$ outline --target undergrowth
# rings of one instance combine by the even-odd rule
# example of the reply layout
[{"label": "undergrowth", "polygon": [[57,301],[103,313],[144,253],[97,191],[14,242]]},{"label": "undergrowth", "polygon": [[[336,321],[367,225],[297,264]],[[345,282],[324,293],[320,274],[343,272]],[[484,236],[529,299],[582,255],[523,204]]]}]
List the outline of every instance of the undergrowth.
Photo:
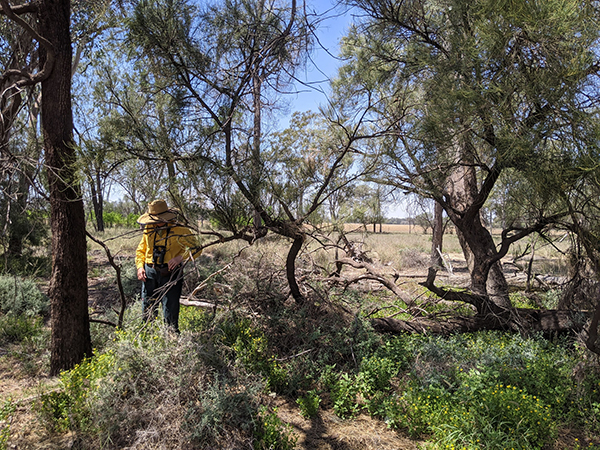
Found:
[{"label": "undergrowth", "polygon": [[483,332],[442,337],[433,336],[383,335],[375,332],[361,311],[363,298],[360,292],[348,290],[333,300],[313,285],[314,297],[300,305],[284,295],[286,284],[261,265],[263,260],[246,257],[248,268],[225,290],[212,290],[205,295],[220,295],[218,311],[182,307],[180,322],[181,334],[173,334],[158,321],[143,326],[138,304],[128,310],[123,331],[103,334],[93,358],[62,374],[60,388],[42,395],[35,410],[53,432],[75,431],[89,449],[142,449],[165,448],[208,449],[245,448],[286,450],[296,448],[298,437],[290,426],[281,420],[273,398],[286,398],[307,420],[318,420],[324,409],[331,410],[345,421],[364,413],[385,422],[390,428],[426,441],[424,449],[539,449],[551,447],[563,428],[576,429],[589,439],[580,445],[589,449],[599,444],[593,437],[600,435],[600,375],[597,362],[573,339],[554,339],[497,332]]},{"label": "undergrowth", "polygon": [[13,417],[16,407],[14,403],[8,398],[0,407],[0,450],[7,450],[7,443],[10,433],[10,428]]},{"label": "undergrowth", "polygon": [[[222,442],[252,442],[255,449],[294,449],[297,439],[289,425],[282,422],[268,399],[273,391],[296,402],[304,418],[317,418],[322,408],[331,408],[341,419],[349,419],[362,412],[385,421],[390,427],[427,440],[426,448],[505,449],[542,449],[554,441],[561,426],[575,426],[593,436],[600,434],[600,377],[593,364],[584,364],[585,352],[569,340],[550,341],[542,337],[488,332],[443,337],[425,336],[378,336],[363,319],[335,314],[338,324],[329,323],[326,311],[318,312],[323,324],[331,324],[329,329],[313,327],[315,318],[306,310],[291,317],[294,308],[278,305],[286,311],[258,319],[232,312],[216,316],[184,307],[181,336],[173,334],[158,324],[116,333],[102,353],[61,375],[62,389],[43,396],[37,409],[50,428],[57,430],[77,430],[87,436],[91,448],[152,448],[162,445],[183,448],[219,448]],[[287,320],[287,330],[280,327]]]}]

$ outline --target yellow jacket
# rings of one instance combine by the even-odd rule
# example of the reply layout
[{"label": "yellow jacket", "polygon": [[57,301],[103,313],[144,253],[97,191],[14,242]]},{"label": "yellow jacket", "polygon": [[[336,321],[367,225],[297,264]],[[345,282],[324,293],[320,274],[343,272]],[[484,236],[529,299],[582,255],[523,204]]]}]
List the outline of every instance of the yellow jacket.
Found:
[{"label": "yellow jacket", "polygon": [[198,244],[197,239],[189,228],[179,225],[170,224],[166,226],[159,226],[155,224],[150,224],[145,226],[142,238],[137,248],[135,262],[138,269],[144,267],[144,264],[153,264],[153,256],[154,246],[166,246],[166,252],[164,258],[164,265],[173,258],[179,255],[186,257],[198,256],[202,251],[196,250]]}]

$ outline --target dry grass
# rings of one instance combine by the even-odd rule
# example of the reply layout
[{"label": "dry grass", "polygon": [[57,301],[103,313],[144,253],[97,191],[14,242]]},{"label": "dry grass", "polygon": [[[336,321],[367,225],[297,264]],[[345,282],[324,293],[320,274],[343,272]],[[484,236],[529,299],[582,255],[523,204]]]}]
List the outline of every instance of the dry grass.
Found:
[{"label": "dry grass", "polygon": [[[395,224],[384,224],[381,233],[373,233],[371,228],[365,228],[357,224],[346,224],[347,238],[356,244],[358,248],[376,261],[399,270],[427,266],[432,249],[431,234],[424,234],[421,227]],[[552,244],[534,236],[523,239],[512,246],[504,261],[517,270],[512,264],[516,257],[521,270],[525,268],[532,255],[531,251],[534,247],[534,272],[563,276],[566,272],[566,258],[560,253],[568,249],[570,242],[564,235],[556,235]],[[278,258],[283,267],[291,243],[288,239],[272,234],[250,247],[245,241],[237,241],[209,246],[204,251],[204,255],[211,259],[225,260],[236,254],[240,258],[246,258],[254,252],[273,255]],[[137,245],[141,236],[141,230],[111,228],[102,233],[95,233],[94,236],[105,242],[111,250],[113,256],[130,258],[134,256]],[[302,257],[326,271],[332,270],[336,252],[332,245],[325,250],[317,241],[309,239]],[[456,235],[448,233],[444,236],[442,252],[452,261],[464,261],[463,253]],[[215,241],[214,237],[202,235],[198,238],[202,246]],[[90,240],[88,244],[88,250],[105,250]],[[334,244],[336,240],[335,234],[319,241]],[[493,235],[496,242],[500,242],[499,230],[493,230]],[[340,249],[338,256],[343,255]]]}]

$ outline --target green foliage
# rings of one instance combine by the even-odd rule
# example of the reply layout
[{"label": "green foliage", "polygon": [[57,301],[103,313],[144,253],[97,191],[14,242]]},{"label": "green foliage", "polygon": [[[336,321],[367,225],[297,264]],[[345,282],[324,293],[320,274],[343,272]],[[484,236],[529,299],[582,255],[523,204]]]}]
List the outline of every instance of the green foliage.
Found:
[{"label": "green foliage", "polygon": [[[103,211],[102,216],[105,228],[114,228],[118,227],[131,228],[139,228],[137,221],[141,215],[129,212],[122,212],[110,209]],[[95,214],[92,210],[90,214],[92,221],[95,221]]]},{"label": "green foliage", "polygon": [[351,418],[359,412],[360,406],[357,402],[357,396],[360,391],[360,387],[355,377],[343,372],[331,392],[333,403],[333,409],[338,416],[342,418]]},{"label": "green foliage", "polygon": [[[273,412],[261,412],[259,399],[265,385],[261,378],[246,372],[231,359],[224,361],[222,357],[231,357],[233,352],[228,350],[216,339],[211,345],[200,336],[184,332],[177,336],[157,322],[143,328],[135,328],[128,331],[117,331],[112,342],[106,344],[105,353],[95,356],[61,375],[61,389],[43,395],[36,409],[50,429],[58,431],[79,430],[100,448],[108,441],[117,448],[130,447],[151,448],[156,437],[170,448],[218,448],[219,443],[238,440],[246,442],[255,441],[255,448],[293,448],[295,441],[289,430]],[[158,430],[158,433],[143,433],[142,430]],[[160,423],[156,422],[156,412],[160,411]]]},{"label": "green foliage", "polygon": [[296,400],[296,404],[299,406],[301,415],[307,419],[311,419],[317,416],[319,407],[321,402],[321,398],[316,390],[311,390],[306,393],[306,395],[300,397]]},{"label": "green foliage", "polygon": [[181,331],[201,332],[209,328],[212,322],[212,314],[208,311],[199,308],[182,306],[180,310],[179,323],[179,327]]},{"label": "green foliage", "polygon": [[378,391],[386,391],[391,388],[390,381],[398,372],[399,368],[396,362],[389,358],[374,355],[363,359],[360,369],[360,376],[362,384],[362,389],[365,394],[373,394]]},{"label": "green foliage", "polygon": [[91,415],[90,410],[90,398],[110,369],[114,364],[114,358],[109,352],[95,357],[86,359],[69,371],[62,372],[60,376],[61,384],[61,390],[41,395],[39,406],[39,412],[50,429],[61,431],[84,429],[89,428]]},{"label": "green foliage", "polygon": [[42,318],[38,317],[19,316],[11,315],[2,315],[0,318],[0,345],[4,345],[10,343],[19,343],[36,337],[43,333],[43,323]]},{"label": "green foliage", "polygon": [[27,253],[19,257],[0,258],[0,273],[4,273],[8,275],[19,275],[25,277],[31,276],[36,277],[49,277],[51,270],[51,261],[50,257],[45,255],[41,256],[37,256]]},{"label": "green foliage", "polygon": [[7,450],[7,442],[10,435],[10,426],[13,415],[16,409],[15,405],[10,399],[5,401],[3,405],[0,408],[0,450]]},{"label": "green foliage", "polygon": [[237,335],[232,347],[240,361],[251,371],[261,373],[266,377],[267,383],[267,388],[275,392],[280,393],[284,391],[288,383],[288,375],[285,369],[270,352],[266,336],[262,332],[251,327],[249,321],[245,320],[241,320],[236,328],[237,330]]},{"label": "green foliage", "polygon": [[116,212],[103,212],[102,216],[104,223],[105,227],[110,227],[121,226],[125,225],[125,218],[120,214]]},{"label": "green foliage", "polygon": [[49,300],[47,296],[42,293],[34,281],[30,279],[13,276],[0,276],[0,313],[10,315],[22,315],[27,316],[46,315],[49,311]]},{"label": "green foliage", "polygon": [[236,429],[257,435],[257,429],[261,429],[262,421],[258,414],[256,397],[260,389],[259,385],[249,380],[245,384],[245,388],[237,384],[234,380],[217,378],[204,384],[201,391],[198,391],[197,396],[187,409],[183,427],[189,433],[191,441],[199,443],[208,448],[216,447],[218,443],[226,439],[228,428]]},{"label": "green foliage", "polygon": [[270,413],[265,406],[260,408],[258,418],[259,425],[255,433],[256,439],[253,446],[255,450],[269,450],[273,449],[284,450],[291,450],[295,448],[298,437],[293,433],[291,425],[284,423],[277,415],[277,410],[275,407]]},{"label": "green foliage", "polygon": [[414,435],[428,433],[433,435],[438,444],[453,445],[459,448],[477,448],[485,442],[486,448],[495,449],[513,448],[518,449],[539,449],[556,437],[557,423],[551,418],[551,409],[539,399],[514,386],[497,385],[493,386],[480,386],[475,382],[470,386],[467,381],[459,391],[452,393],[434,386],[424,389],[416,383],[408,387],[399,402],[403,404],[403,410],[390,410],[394,426],[404,426]]},{"label": "green foliage", "polygon": [[[363,358],[356,373],[336,373],[334,366],[325,366],[319,381],[321,388],[329,392],[335,413],[342,418],[351,418],[362,410],[385,421],[391,427],[405,430],[415,437],[426,435],[431,436],[430,448],[457,448],[480,449],[485,444],[485,449],[541,449],[555,438],[561,423],[579,423],[593,434],[598,426],[594,413],[600,404],[600,378],[593,373],[586,375],[584,384],[575,383],[571,374],[582,357],[564,342],[553,343],[540,337],[525,337],[497,332],[481,332],[444,338],[431,336],[410,336],[392,337],[370,355]],[[306,399],[298,405],[306,409]]]},{"label": "green foliage", "polygon": [[131,228],[135,228],[139,227],[137,221],[140,215],[132,213],[124,214],[114,211],[107,212],[103,212],[103,219],[105,227],[117,227],[119,226]]}]

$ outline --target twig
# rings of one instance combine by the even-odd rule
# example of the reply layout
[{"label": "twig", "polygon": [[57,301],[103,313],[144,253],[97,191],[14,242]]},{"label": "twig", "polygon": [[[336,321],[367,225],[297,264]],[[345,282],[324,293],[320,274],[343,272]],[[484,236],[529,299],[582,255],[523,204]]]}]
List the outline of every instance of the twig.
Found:
[{"label": "twig", "polygon": [[278,362],[290,360],[298,357],[311,352],[314,350],[312,349],[308,349],[297,354],[281,358],[277,358],[276,361],[280,361]]},{"label": "twig", "polygon": [[[87,230],[86,235],[95,242],[103,247],[104,249],[110,264],[115,269],[117,281],[117,284],[120,296],[120,300],[121,308],[119,312],[117,325],[115,326],[118,328],[122,328],[126,306],[126,298],[123,287],[122,283],[121,272],[121,266],[115,263],[114,258],[111,253],[109,248],[105,243],[91,235]],[[108,323],[106,322],[100,322],[103,323]]]}]

